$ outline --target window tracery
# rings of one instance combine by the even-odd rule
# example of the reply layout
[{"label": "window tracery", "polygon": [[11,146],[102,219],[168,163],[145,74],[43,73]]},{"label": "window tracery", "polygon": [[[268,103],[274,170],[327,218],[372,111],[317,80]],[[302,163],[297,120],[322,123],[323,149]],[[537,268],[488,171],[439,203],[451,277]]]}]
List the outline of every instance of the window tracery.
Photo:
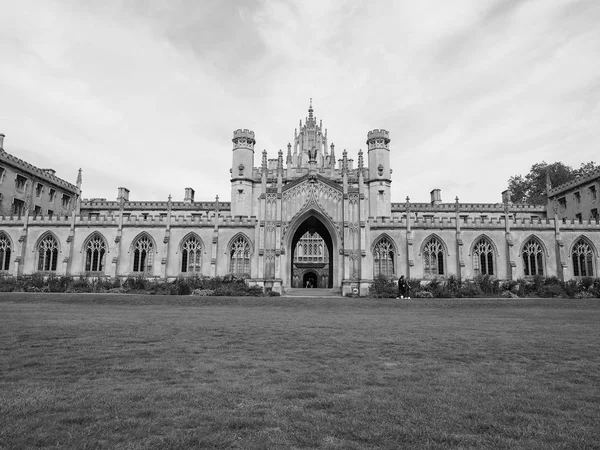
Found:
[{"label": "window tracery", "polygon": [[494,264],[494,250],[492,245],[488,239],[482,237],[477,242],[474,247],[472,255],[473,261],[473,268],[476,275],[495,275]]},{"label": "window tracery", "polygon": [[589,277],[594,276],[594,254],[591,246],[587,242],[581,239],[573,246],[573,249],[571,255],[573,266],[573,275],[576,277]]},{"label": "window tracery", "polygon": [[202,252],[202,246],[200,240],[194,236],[190,236],[182,245],[182,259],[181,272],[197,273],[201,272]]},{"label": "window tracery", "polygon": [[250,246],[246,238],[240,235],[231,245],[230,254],[230,273],[237,275],[250,274]]},{"label": "window tracery", "polygon": [[0,234],[0,271],[8,271],[10,268],[11,244],[9,239],[5,234]]},{"label": "window tracery", "polygon": [[56,239],[51,235],[46,235],[40,242],[38,246],[38,271],[56,271],[57,267],[58,253],[58,243]]},{"label": "window tracery", "polygon": [[395,275],[394,258],[394,247],[390,241],[386,238],[382,238],[375,246],[374,251],[374,276],[384,275],[389,277]]},{"label": "window tracery", "polygon": [[86,246],[86,251],[85,272],[99,272],[103,271],[105,267],[106,243],[102,237],[98,235],[94,235],[88,242]]},{"label": "window tracery", "polygon": [[298,241],[295,248],[294,257],[294,263],[313,262],[319,263],[322,262],[327,262],[328,259],[325,253],[325,243],[322,237],[317,232],[311,233],[307,231]]},{"label": "window tracery", "polygon": [[153,264],[154,254],[154,248],[152,240],[148,236],[144,235],[135,241],[134,245],[133,272],[143,273],[147,272],[151,272]]},{"label": "window tracery", "polygon": [[445,274],[444,255],[444,247],[437,237],[432,237],[425,245],[423,249],[424,275],[427,276],[442,276]]},{"label": "window tracery", "polygon": [[543,249],[539,242],[532,238],[530,238],[525,244],[523,248],[522,254],[524,269],[524,276],[544,275],[543,262]]}]

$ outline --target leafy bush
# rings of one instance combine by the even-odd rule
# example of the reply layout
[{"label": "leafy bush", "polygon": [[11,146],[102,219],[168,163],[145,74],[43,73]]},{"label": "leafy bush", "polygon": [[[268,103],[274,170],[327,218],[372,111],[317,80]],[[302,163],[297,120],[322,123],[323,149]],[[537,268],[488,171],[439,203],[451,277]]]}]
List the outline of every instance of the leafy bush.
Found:
[{"label": "leafy bush", "polygon": [[272,290],[268,292],[268,296],[271,297],[277,297],[281,295],[279,292],[273,291]]},{"label": "leafy bush", "polygon": [[433,294],[430,292],[426,290],[422,290],[417,292],[413,295],[415,298],[433,298]]},{"label": "leafy bush", "polygon": [[214,291],[210,289],[196,289],[191,292],[192,295],[201,296],[212,296],[214,295]]},{"label": "leafy bush", "polygon": [[15,291],[18,285],[17,284],[17,280],[15,277],[7,276],[0,276],[0,292],[10,292]]},{"label": "leafy bush", "polygon": [[369,288],[369,297],[378,298],[396,298],[398,295],[398,287],[396,282],[390,278],[384,275],[379,275],[374,278],[373,282]]}]

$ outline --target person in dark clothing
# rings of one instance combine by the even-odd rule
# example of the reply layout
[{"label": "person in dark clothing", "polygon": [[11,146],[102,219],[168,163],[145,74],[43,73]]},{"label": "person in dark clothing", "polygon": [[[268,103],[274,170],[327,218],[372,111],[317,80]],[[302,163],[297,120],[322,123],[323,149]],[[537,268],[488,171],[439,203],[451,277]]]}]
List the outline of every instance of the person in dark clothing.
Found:
[{"label": "person in dark clothing", "polygon": [[398,295],[397,299],[402,297],[402,299],[406,298],[410,299],[409,294],[409,286],[404,276],[405,275],[401,275],[398,281]]}]

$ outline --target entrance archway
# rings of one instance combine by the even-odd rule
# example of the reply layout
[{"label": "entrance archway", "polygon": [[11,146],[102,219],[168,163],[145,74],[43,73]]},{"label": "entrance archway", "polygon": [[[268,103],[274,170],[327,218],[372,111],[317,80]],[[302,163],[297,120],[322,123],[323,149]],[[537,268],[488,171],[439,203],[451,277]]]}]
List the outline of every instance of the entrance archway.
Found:
[{"label": "entrance archway", "polygon": [[[317,211],[312,211],[304,214],[290,241],[289,242],[289,260],[288,258],[289,275],[288,279],[291,287],[306,287],[306,277],[311,272],[314,277],[312,281],[314,287],[332,288],[334,285],[334,267],[337,262],[337,256],[334,251],[334,243],[329,229],[317,215]],[[309,236],[319,236],[325,246],[322,254],[327,255],[327,259],[322,258],[318,258],[302,260],[302,258],[296,258],[297,243],[308,233]],[[294,273],[294,267],[304,271],[304,276],[298,278],[298,273]],[[301,286],[297,286],[302,282]]]},{"label": "entrance archway", "polygon": [[303,280],[303,287],[308,288],[314,288],[323,287],[318,285],[318,278],[316,273],[312,271],[308,271],[304,273]]}]

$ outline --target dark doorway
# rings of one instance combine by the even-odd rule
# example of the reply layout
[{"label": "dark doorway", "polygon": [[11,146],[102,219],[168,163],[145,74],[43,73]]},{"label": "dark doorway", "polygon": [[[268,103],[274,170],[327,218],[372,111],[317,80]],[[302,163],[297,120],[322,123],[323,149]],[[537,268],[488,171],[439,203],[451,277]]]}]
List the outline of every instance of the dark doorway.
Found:
[{"label": "dark doorway", "polygon": [[[306,287],[306,278],[310,273],[315,278],[311,281],[314,287],[333,288],[333,263],[334,259],[332,238],[326,226],[315,216],[311,216],[306,219],[298,228],[293,236],[291,243],[290,260],[290,266],[293,270],[290,270],[290,285],[294,287],[294,264],[297,259],[296,256],[297,245],[300,240],[307,232],[311,234],[318,234],[322,240],[327,250],[328,260],[328,264],[307,261],[307,264],[297,265],[299,267],[315,269],[311,271],[306,272],[302,280],[302,287]],[[328,270],[325,273],[326,276],[321,277],[320,284],[317,275],[317,271],[321,271],[328,266]]]},{"label": "dark doorway", "polygon": [[308,288],[319,288],[317,279],[318,281],[317,275],[313,272],[308,272],[304,274],[303,281],[303,287]]}]

